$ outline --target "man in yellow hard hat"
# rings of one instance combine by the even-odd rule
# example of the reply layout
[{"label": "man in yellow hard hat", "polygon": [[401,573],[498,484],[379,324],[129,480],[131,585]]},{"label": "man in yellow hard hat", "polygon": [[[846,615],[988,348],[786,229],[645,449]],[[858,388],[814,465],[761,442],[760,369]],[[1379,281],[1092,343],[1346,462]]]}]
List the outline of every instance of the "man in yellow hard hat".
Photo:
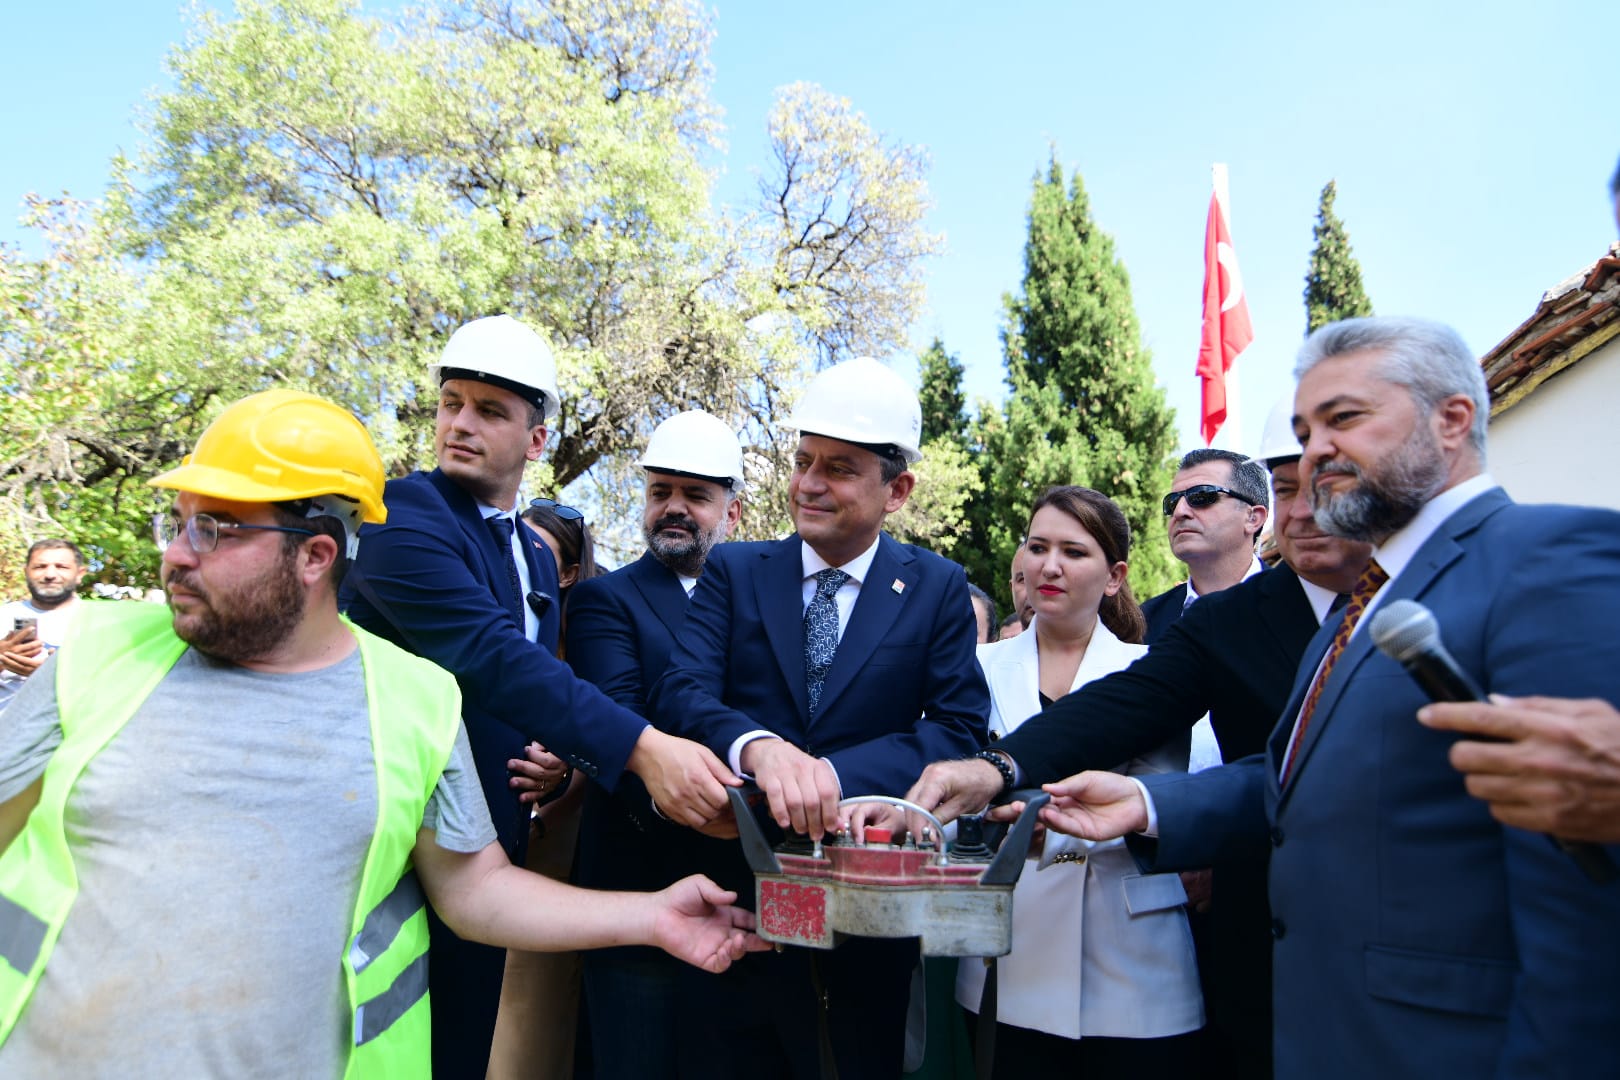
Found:
[{"label": "man in yellow hard hat", "polygon": [[727,966],[753,943],[730,895],[695,877],[658,894],[584,893],[513,867],[497,844],[470,759],[454,680],[440,669],[340,619],[335,592],[362,522],[384,521],[382,463],[360,423],[342,409],[311,395],[278,389],[227,407],[183,464],[152,481],[177,493],[173,511],[155,522],[168,605],[102,604],[84,612],[57,653],[15,697],[0,733],[0,1076],[90,1075],[112,1066],[125,1075],[429,1076],[431,1058],[425,901],[465,936],[530,950],[653,942],[714,970]]}]

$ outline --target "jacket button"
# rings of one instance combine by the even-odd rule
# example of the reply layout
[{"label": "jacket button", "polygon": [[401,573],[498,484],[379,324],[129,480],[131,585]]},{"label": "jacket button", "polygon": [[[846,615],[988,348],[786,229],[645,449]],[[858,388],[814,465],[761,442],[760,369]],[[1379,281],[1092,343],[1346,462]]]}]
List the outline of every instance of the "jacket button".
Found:
[{"label": "jacket button", "polygon": [[1271,936],[1276,940],[1280,940],[1284,938],[1286,934],[1286,927],[1283,920],[1274,918],[1271,922],[1270,927]]},{"label": "jacket button", "polygon": [[1274,848],[1282,846],[1284,838],[1283,830],[1279,827],[1275,826],[1270,830],[1270,843]]}]

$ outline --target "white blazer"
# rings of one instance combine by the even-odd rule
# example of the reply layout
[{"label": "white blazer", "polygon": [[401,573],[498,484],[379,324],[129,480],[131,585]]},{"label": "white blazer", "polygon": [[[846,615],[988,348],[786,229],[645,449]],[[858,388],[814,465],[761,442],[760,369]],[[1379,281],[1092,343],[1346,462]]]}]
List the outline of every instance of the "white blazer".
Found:
[{"label": "white blazer", "polygon": [[[1042,856],[1031,857],[1015,888],[1012,951],[998,960],[998,1021],[1073,1039],[1088,1036],[1143,1038],[1176,1035],[1201,1028],[1204,1015],[1194,948],[1184,908],[1187,897],[1177,874],[1142,875],[1121,841],[1094,843],[1048,832]],[[978,646],[977,654],[991,691],[990,732],[1000,737],[1040,711],[1036,623],[1014,639]],[[1126,667],[1148,649],[1123,643],[1099,621],[1070,690]],[[1185,735],[1160,749],[1113,769],[1129,775],[1186,770],[1189,743]],[[986,964],[973,957],[960,961],[956,993],[959,1004],[978,1011]],[[1066,851],[1074,861],[1054,861]]]}]

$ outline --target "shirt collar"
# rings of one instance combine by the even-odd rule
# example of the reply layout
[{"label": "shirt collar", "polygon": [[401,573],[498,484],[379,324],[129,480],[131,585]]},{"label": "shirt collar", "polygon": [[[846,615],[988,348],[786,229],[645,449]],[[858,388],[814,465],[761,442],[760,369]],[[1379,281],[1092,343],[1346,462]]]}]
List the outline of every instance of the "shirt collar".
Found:
[{"label": "shirt collar", "polygon": [[1319,625],[1325,621],[1338,594],[1331,590],[1308,581],[1301,577],[1297,577]]},{"label": "shirt collar", "polygon": [[[881,532],[868,549],[855,558],[837,568],[848,574],[857,585],[861,584],[870,571],[871,566],[881,539]],[[801,551],[803,571],[803,578],[808,579],[820,571],[832,567],[810,545],[801,541]]]},{"label": "shirt collar", "polygon": [[1422,507],[1412,521],[1373,549],[1373,556],[1391,580],[1397,578],[1422,546],[1451,515],[1478,496],[1498,486],[1488,473],[1482,473],[1439,493]]},{"label": "shirt collar", "polygon": [[[1241,580],[1245,581],[1264,570],[1264,566],[1257,556],[1253,556],[1249,567]],[[1184,601],[1184,609],[1200,596],[1195,589],[1190,578],[1186,581],[1186,595]]]}]

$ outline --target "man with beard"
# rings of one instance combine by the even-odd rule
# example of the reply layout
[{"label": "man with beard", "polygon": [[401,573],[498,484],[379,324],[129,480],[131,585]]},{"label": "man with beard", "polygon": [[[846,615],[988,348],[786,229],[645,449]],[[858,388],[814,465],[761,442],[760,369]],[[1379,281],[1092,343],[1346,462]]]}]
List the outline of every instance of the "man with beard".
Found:
[{"label": "man with beard", "polygon": [[[1197,724],[1211,723],[1223,761],[1232,762],[1262,751],[1285,701],[1301,657],[1323,621],[1332,621],[1336,598],[1349,592],[1368,562],[1370,545],[1324,534],[1313,519],[1310,494],[1299,484],[1299,447],[1291,426],[1292,394],[1269,419],[1259,457],[1271,471],[1274,507],[1273,526],[1283,565],[1199,600],[1126,670],[1096,680],[1063,698],[987,748],[1013,770],[1019,786],[1033,786],[1081,770],[1107,767],[1154,750]],[[1200,942],[1199,963],[1210,1023],[1201,1059],[1205,1077],[1260,1080],[1271,1075],[1271,952],[1264,858],[1238,860],[1215,866],[1206,942]],[[1002,771],[982,758],[931,764],[906,796],[948,821],[982,807],[1004,790]]]},{"label": "man with beard", "polygon": [[[889,368],[866,356],[829,367],[810,380],[787,425],[799,432],[789,485],[795,535],[771,542],[723,544],[711,551],[665,674],[651,694],[658,724],[703,742],[756,782],[764,797],[758,813],[771,836],[789,829],[817,839],[838,828],[840,796],[897,795],[929,760],[969,753],[984,740],[990,696],[975,657],[975,620],[962,567],[884,534],[884,519],[904,506],[917,479],[907,466],[920,459],[921,410],[914,390]],[[682,1061],[687,1073],[706,1077],[813,1077],[835,1067],[842,1080],[892,1079],[901,1072],[905,1014],[917,942],[854,938],[827,953],[795,948],[765,958],[743,979],[683,979],[694,1053]],[[709,845],[701,867],[752,896],[753,879],[737,843]]]},{"label": "man with beard", "polygon": [[[524,865],[531,808],[520,796],[529,789],[544,795],[565,783],[574,767],[610,791],[628,774],[635,774],[674,820],[701,825],[728,807],[724,785],[738,781],[714,754],[697,743],[667,735],[578,677],[557,656],[559,618],[556,562],[531,542],[515,518],[525,465],[540,458],[548,438],[547,424],[560,410],[554,358],[539,333],[505,315],[475,320],[457,329],[429,373],[437,388],[434,445],[438,468],[388,481],[389,522],[370,525],[339,602],[357,624],[452,672],[462,690],[464,721],[497,836],[515,864]],[[436,923],[431,973],[435,1002],[435,1075],[484,1080],[506,962],[503,952],[464,942]],[[527,770],[530,741],[544,746],[532,770],[512,776],[508,765]]]},{"label": "man with beard", "polygon": [[[576,672],[625,706],[645,715],[650,691],[664,671],[710,549],[727,538],[740,521],[743,460],[737,436],[724,422],[703,411],[689,411],[667,418],[655,430],[639,463],[646,471],[643,531],[648,550],[633,564],[576,586],[568,605],[568,660]],[[602,1077],[667,1076],[682,1037],[676,1014],[678,965],[654,949],[615,949],[585,954],[584,965],[594,1067]],[[629,779],[611,794],[594,784],[588,787],[579,847],[577,881],[596,888],[658,888],[682,877],[685,867],[702,864],[696,849],[735,841],[708,838],[665,819],[640,785]]]},{"label": "man with beard", "polygon": [[33,674],[61,642],[70,623],[82,606],[76,592],[87,571],[81,550],[70,541],[62,538],[47,538],[35,542],[27,551],[24,574],[30,598],[0,606],[0,673],[0,712],[28,677]]},{"label": "man with beard", "polygon": [[1049,787],[1058,798],[1042,817],[1052,827],[1096,840],[1125,835],[1146,869],[1164,870],[1270,851],[1276,1071],[1281,1078],[1477,1076],[1575,1076],[1620,1055],[1620,884],[1598,884],[1545,836],[1498,824],[1447,761],[1456,736],[1416,722],[1427,696],[1361,629],[1369,611],[1395,600],[1414,600],[1433,610],[1448,650],[1483,692],[1516,696],[1554,692],[1620,701],[1613,643],[1620,635],[1620,514],[1581,508],[1515,505],[1484,473],[1488,398],[1479,364],[1453,330],[1418,319],[1367,318],[1325,326],[1308,339],[1299,357],[1294,427],[1304,449],[1300,467],[1322,529],[1373,543],[1373,557],[1338,622],[1326,625],[1306,652],[1290,700],[1262,755],[1190,777],[1150,777],[1140,783],[1090,771]]},{"label": "man with beard", "polygon": [[203,433],[192,456],[151,483],[178,492],[173,511],[155,522],[168,605],[98,604],[81,613],[60,650],[18,694],[0,729],[0,1075],[274,1076],[429,1076],[425,898],[457,932],[506,947],[549,950],[653,942],[717,970],[752,946],[730,895],[697,878],[655,895],[587,893],[513,867],[495,841],[459,718],[459,691],[449,675],[339,618],[336,587],[363,522],[383,522],[383,463],[357,419],[314,395],[276,389],[234,403]]}]

